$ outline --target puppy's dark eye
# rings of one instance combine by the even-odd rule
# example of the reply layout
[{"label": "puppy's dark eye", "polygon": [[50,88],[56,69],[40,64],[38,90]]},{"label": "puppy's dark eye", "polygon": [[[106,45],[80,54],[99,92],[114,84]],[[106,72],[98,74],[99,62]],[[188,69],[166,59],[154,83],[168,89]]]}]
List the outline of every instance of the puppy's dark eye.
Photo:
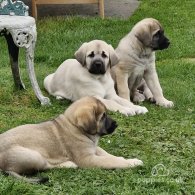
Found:
[{"label": "puppy's dark eye", "polygon": [[95,56],[94,52],[91,52],[88,56],[88,57],[93,58]]},{"label": "puppy's dark eye", "polygon": [[163,33],[159,30],[160,31],[157,31],[154,35],[155,38],[159,38],[162,34]]},{"label": "puppy's dark eye", "polygon": [[106,116],[106,112],[105,114],[104,112],[101,118],[101,120],[104,120]]},{"label": "puppy's dark eye", "polygon": [[105,58],[109,57],[105,54],[104,50],[101,55],[103,59],[104,58]]}]

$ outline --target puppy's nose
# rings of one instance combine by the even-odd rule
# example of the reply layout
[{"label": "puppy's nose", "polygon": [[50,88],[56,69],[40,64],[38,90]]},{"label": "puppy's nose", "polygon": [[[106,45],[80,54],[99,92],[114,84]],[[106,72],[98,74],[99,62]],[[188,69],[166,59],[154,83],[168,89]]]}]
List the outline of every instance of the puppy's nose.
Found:
[{"label": "puppy's nose", "polygon": [[111,123],[112,128],[117,128],[118,125],[116,121],[113,120],[112,125]]},{"label": "puppy's nose", "polygon": [[166,40],[165,40],[168,46],[169,44],[170,46],[170,43],[169,39],[165,37]]},{"label": "puppy's nose", "polygon": [[94,65],[98,68],[102,66],[103,63],[100,61],[95,61]]}]

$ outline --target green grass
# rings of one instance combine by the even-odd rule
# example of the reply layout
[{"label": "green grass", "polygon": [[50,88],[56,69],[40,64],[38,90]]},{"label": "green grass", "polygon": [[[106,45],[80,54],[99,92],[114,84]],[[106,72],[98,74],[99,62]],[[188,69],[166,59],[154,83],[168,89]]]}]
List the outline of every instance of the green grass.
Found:
[{"label": "green grass", "polygon": [[[132,17],[126,20],[111,18],[103,20],[89,17],[85,18],[73,17],[65,18],[61,17],[53,18],[45,18],[38,21],[37,25],[38,37],[35,56],[36,74],[41,88],[45,95],[49,95],[44,91],[42,84],[44,77],[55,70],[65,59],[73,57],[74,53],[83,42],[95,39],[102,39],[116,47],[120,39],[129,32],[134,24],[145,17],[153,17],[159,20],[163,24],[165,31],[171,42],[171,46],[166,50],[157,52],[157,68],[161,83],[165,96],[170,100],[174,101],[175,105],[174,109],[165,109],[144,102],[149,111],[146,115],[130,117],[125,117],[117,113],[109,113],[113,118],[117,120],[119,126],[113,135],[105,137],[100,141],[100,145],[107,151],[115,155],[120,155],[126,157],[137,157],[144,161],[144,166],[141,168],[121,170],[79,169],[75,170],[61,169],[48,171],[43,173],[38,174],[42,176],[49,176],[49,183],[45,185],[31,185],[0,174],[0,195],[33,194],[53,194],[125,194],[193,194],[195,190],[194,166],[195,146],[195,46],[195,0],[143,0],[139,8]],[[18,91],[14,89],[5,40],[0,38],[0,64],[1,68],[0,75],[0,131],[3,132],[18,125],[29,123],[35,123],[53,118],[64,111],[70,103],[69,101],[58,101],[51,97],[52,106],[48,107],[41,107],[34,94],[29,81],[27,74],[25,62],[24,51],[22,51],[20,60],[22,77],[26,86],[27,90],[23,91]],[[168,170],[169,174],[165,176],[152,176],[151,172],[153,167],[158,164],[163,164]]]}]

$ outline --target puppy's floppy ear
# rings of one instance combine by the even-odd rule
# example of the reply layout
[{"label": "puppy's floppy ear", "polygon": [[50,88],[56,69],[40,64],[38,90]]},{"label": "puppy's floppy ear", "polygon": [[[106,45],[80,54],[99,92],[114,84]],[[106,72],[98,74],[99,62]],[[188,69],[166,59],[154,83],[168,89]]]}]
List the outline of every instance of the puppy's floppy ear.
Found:
[{"label": "puppy's floppy ear", "polygon": [[97,121],[95,111],[93,108],[86,107],[86,108],[79,109],[76,111],[74,117],[75,115],[74,121],[75,125],[80,129],[81,129],[85,132],[89,134],[94,135],[97,133]]},{"label": "puppy's floppy ear", "polygon": [[84,66],[85,65],[85,61],[87,49],[87,42],[86,42],[82,44],[80,48],[76,51],[74,55],[75,55],[75,57],[79,63],[80,63]]},{"label": "puppy's floppy ear", "polygon": [[115,65],[119,62],[119,59],[113,47],[111,46],[113,45],[109,45],[109,55],[110,67],[114,66]]},{"label": "puppy's floppy ear", "polygon": [[136,31],[138,32],[135,33],[136,38],[145,46],[148,47],[150,47],[152,40],[152,36],[151,31],[149,26],[144,26],[140,29]]}]

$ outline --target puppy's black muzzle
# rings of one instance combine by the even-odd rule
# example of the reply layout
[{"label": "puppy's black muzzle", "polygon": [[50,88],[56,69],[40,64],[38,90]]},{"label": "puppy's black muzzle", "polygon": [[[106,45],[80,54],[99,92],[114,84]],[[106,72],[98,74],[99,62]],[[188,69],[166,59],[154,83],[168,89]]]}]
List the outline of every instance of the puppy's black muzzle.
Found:
[{"label": "puppy's black muzzle", "polygon": [[106,70],[105,69],[104,63],[100,60],[94,60],[96,61],[92,62],[91,67],[90,65],[89,72],[92,74],[105,74]]},{"label": "puppy's black muzzle", "polygon": [[169,39],[163,35],[159,38],[158,42],[153,44],[153,50],[161,50],[165,49],[169,47],[170,43]]},{"label": "puppy's black muzzle", "polygon": [[116,121],[115,121],[109,117],[107,116],[105,116],[103,123],[104,124],[102,128],[100,130],[99,135],[102,136],[113,133],[115,129],[116,129],[118,125],[117,125]]},{"label": "puppy's black muzzle", "polygon": [[159,43],[159,50],[161,50],[165,49],[169,47],[170,43],[169,39],[165,37],[162,37],[164,38],[160,40]]},{"label": "puppy's black muzzle", "polygon": [[116,121],[112,120],[111,118],[107,118],[106,125],[106,130],[108,134],[109,134],[113,133],[115,129],[116,129],[118,125],[117,125]]}]

